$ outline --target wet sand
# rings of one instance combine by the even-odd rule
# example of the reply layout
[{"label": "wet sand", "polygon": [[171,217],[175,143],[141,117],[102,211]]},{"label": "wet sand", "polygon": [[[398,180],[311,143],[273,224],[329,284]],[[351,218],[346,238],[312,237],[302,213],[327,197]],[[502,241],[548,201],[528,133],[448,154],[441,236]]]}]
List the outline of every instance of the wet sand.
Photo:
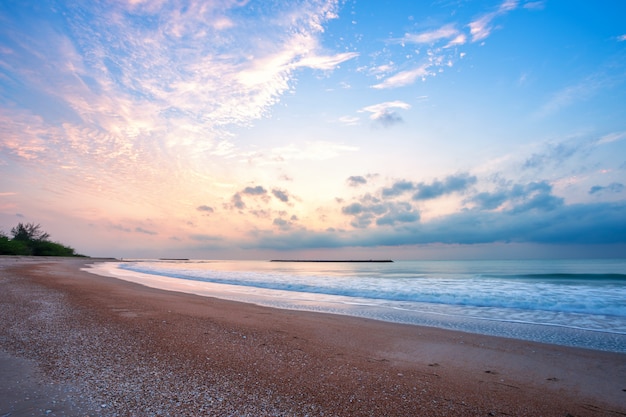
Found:
[{"label": "wet sand", "polygon": [[565,347],[326,314],[282,310],[161,290],[80,271],[80,267],[94,260],[0,257],[0,416],[165,416],[498,416],[626,416],[626,355]]}]

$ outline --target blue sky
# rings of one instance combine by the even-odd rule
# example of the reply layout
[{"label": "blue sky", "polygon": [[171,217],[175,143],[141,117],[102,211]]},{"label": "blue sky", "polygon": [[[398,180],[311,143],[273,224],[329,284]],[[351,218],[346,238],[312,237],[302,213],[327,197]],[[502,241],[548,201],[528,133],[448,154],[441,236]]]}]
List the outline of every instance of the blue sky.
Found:
[{"label": "blue sky", "polygon": [[38,222],[55,239],[92,256],[230,258],[301,257],[390,257],[396,259],[449,258],[624,256],[626,248],[626,10],[622,1],[454,1],[406,2],[310,0],[290,1],[214,0],[20,1],[4,0],[0,8],[0,229],[6,233],[18,222]]}]

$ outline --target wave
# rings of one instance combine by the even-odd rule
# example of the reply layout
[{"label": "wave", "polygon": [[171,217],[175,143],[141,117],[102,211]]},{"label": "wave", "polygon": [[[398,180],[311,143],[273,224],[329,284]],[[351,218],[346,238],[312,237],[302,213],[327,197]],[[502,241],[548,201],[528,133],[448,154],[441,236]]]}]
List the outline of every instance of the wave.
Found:
[{"label": "wave", "polygon": [[[141,263],[121,264],[96,264],[94,273],[124,279],[157,288],[186,292],[285,309],[314,311],[356,316],[379,320],[433,327],[601,350],[626,353],[626,285],[613,283],[601,284],[589,287],[569,283],[497,278],[486,279],[478,274],[465,272],[445,279],[435,276],[442,269],[433,268],[424,274],[404,272],[399,274],[385,270],[368,280],[344,270],[338,275],[327,269],[286,269],[266,268],[262,263],[226,263],[222,265],[200,266],[193,264],[206,263],[176,261],[176,265],[146,261]],[[433,292],[421,291],[422,300],[439,297],[439,301],[417,302],[413,284],[425,284]],[[560,303],[555,291],[546,294],[545,288],[561,290],[560,294],[574,303]],[[621,314],[614,316],[600,312],[608,303]],[[315,287],[303,285],[322,280],[322,285]],[[580,313],[565,311],[573,306],[584,311]],[[457,293],[442,289],[450,284]],[[539,309],[540,302],[547,305],[546,311]],[[389,285],[379,291],[381,282]],[[319,272],[329,272],[328,276],[321,276]],[[279,286],[281,280],[291,283]],[[212,283],[207,286],[193,282]],[[408,301],[394,301],[408,298],[413,298]],[[553,274],[526,274],[532,276]],[[230,286],[219,286],[230,282]],[[366,295],[362,299],[357,294]]]},{"label": "wave", "polygon": [[355,298],[382,301],[421,303],[482,308],[498,308],[557,313],[572,313],[626,317],[626,305],[620,295],[610,291],[605,291],[600,295],[596,294],[597,288],[593,285],[554,285],[544,282],[549,279],[560,281],[567,279],[582,282],[581,276],[587,276],[586,281],[612,281],[626,279],[626,275],[616,274],[591,274],[595,278],[588,278],[590,274],[521,274],[514,277],[536,280],[543,276],[542,285],[516,283],[514,279],[494,275],[490,281],[480,278],[464,280],[418,279],[364,279],[347,280],[334,277],[306,277],[255,272],[167,270],[134,264],[119,265],[123,269],[143,273],[181,279],[242,287]]},{"label": "wave", "polygon": [[530,273],[528,274],[487,274],[482,276],[486,278],[509,279],[543,280],[550,281],[592,281],[590,282],[607,281],[626,282],[626,274],[614,273]]}]

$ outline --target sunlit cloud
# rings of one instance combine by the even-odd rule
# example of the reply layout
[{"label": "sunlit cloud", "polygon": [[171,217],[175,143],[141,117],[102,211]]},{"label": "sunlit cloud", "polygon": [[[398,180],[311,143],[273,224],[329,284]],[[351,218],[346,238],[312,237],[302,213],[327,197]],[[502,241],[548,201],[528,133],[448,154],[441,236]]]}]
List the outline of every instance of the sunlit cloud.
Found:
[{"label": "sunlit cloud", "polygon": [[436,74],[430,70],[432,63],[426,63],[414,69],[400,72],[384,80],[383,82],[373,85],[372,88],[377,89],[397,88],[412,84],[418,79],[426,79],[427,77]]},{"label": "sunlit cloud", "polygon": [[[428,77],[432,77],[443,71],[445,67],[452,67],[458,58],[463,58],[467,53],[463,51],[457,53],[456,49],[467,43],[468,35],[457,28],[457,23],[449,23],[436,29],[415,33],[406,33],[402,38],[394,41],[404,44],[429,45],[426,55],[426,58],[412,69],[401,71],[387,78],[387,74],[395,68],[386,64],[370,69],[370,73],[383,81],[373,85],[372,88],[379,89],[398,88],[413,84],[418,80],[425,81]],[[515,0],[506,0],[499,6],[497,10],[483,15],[466,25],[469,29],[472,42],[483,40],[489,36],[494,28],[493,22],[496,18],[517,8],[519,3]]]},{"label": "sunlit cloud", "polygon": [[282,147],[272,149],[271,153],[275,158],[278,157],[280,161],[307,160],[326,160],[335,158],[344,153],[357,151],[358,147],[320,140],[321,141],[310,141],[303,144],[303,146],[292,144]]},{"label": "sunlit cloud", "polygon": [[459,37],[460,33],[453,24],[448,24],[438,29],[431,31],[418,33],[416,34],[407,33],[402,39],[403,42],[413,43],[420,44],[430,44],[439,41],[443,39],[456,39]]},{"label": "sunlit cloud", "polygon": [[472,37],[472,42],[483,40],[489,36],[494,29],[493,22],[494,19],[517,8],[519,2],[515,0],[506,0],[499,6],[498,10],[484,15],[469,23],[470,33]]},{"label": "sunlit cloud", "polygon": [[614,142],[626,139],[626,131],[621,131],[623,132],[613,132],[605,135],[600,138],[597,143],[600,145]]},{"label": "sunlit cloud", "polygon": [[340,122],[346,125],[351,126],[357,125],[359,123],[360,119],[359,117],[351,116],[343,116],[339,118],[339,122]]},{"label": "sunlit cloud", "polygon": [[[67,30],[56,30],[50,22],[42,22],[40,30],[50,32],[45,40],[21,41],[16,28],[6,27],[20,49],[1,64],[9,66],[20,83],[31,86],[32,98],[22,96],[35,111],[3,109],[0,115],[0,148],[5,156],[17,162],[34,164],[32,170],[45,169],[46,183],[54,192],[70,196],[77,193],[114,204],[129,217],[149,212],[156,217],[162,211],[185,210],[185,204],[177,203],[197,185],[209,189],[234,178],[220,178],[212,173],[231,161],[239,160],[245,152],[232,136],[231,126],[249,126],[254,120],[264,117],[291,87],[298,71],[310,70],[330,72],[344,62],[358,57],[357,53],[328,53],[320,47],[318,37],[327,21],[336,17],[334,1],[307,1],[285,7],[263,9],[267,18],[250,23],[241,11],[245,1],[192,1],[181,3],[147,1],[143,2],[102,4],[83,10],[67,8]],[[327,160],[357,148],[321,141],[275,149],[283,160],[296,159]],[[229,197],[214,194],[207,204],[196,203],[198,215],[220,218],[214,208],[226,205],[243,211],[250,203],[251,195],[242,190]],[[123,209],[123,204],[148,204],[150,209]],[[273,194],[279,201],[290,198],[286,190],[279,190]],[[169,208],[159,206],[164,194],[170,194]],[[142,235],[152,231],[152,227],[143,227],[134,231]]]},{"label": "sunlit cloud", "polygon": [[356,71],[365,73],[370,76],[373,76],[376,80],[380,80],[385,78],[389,76],[389,75],[397,70],[397,65],[393,62],[387,62],[387,63],[379,65],[368,67],[361,67]]},{"label": "sunlit cloud", "polygon": [[543,1],[529,1],[523,4],[523,8],[531,10],[543,10],[545,7],[545,1],[541,0]]},{"label": "sunlit cloud", "polygon": [[[626,37],[614,28],[602,39],[586,26],[579,35],[595,47],[576,51],[576,72],[552,68],[529,53],[549,44],[556,62],[573,62],[573,51],[548,42],[566,40],[568,33],[551,36],[550,14],[536,21],[546,38],[536,41],[522,29],[550,3],[542,1],[498,1],[492,9],[466,2],[397,3],[409,21],[363,17],[383,5],[322,0],[255,2],[242,0],[122,0],[111,2],[58,2],[56,10],[19,1],[0,11],[0,138],[0,222],[13,222],[18,211],[28,220],[43,221],[70,237],[80,224],[89,231],[73,238],[89,247],[101,241],[120,249],[175,247],[182,250],[246,248],[293,248],[514,241],[551,243],[572,235],[567,227],[582,233],[597,226],[596,241],[619,241],[608,223],[623,220],[624,172],[623,150],[626,134],[618,121],[625,82],[621,47]],[[506,29],[506,40],[529,42],[529,48],[513,48],[504,42],[480,43]],[[499,96],[476,97],[497,85]],[[587,223],[575,225],[579,214]],[[594,210],[609,219],[594,218]]]},{"label": "sunlit cloud", "polygon": [[[462,45],[466,43],[467,39],[466,35],[462,33],[459,33],[446,44],[444,48],[450,48],[456,46]],[[466,53],[462,52],[460,54],[461,58]]]},{"label": "sunlit cloud", "polygon": [[[233,1],[204,2],[191,1],[183,8],[167,2],[137,2],[99,9],[97,14],[86,16],[77,15],[69,22],[76,38],[75,43],[51,31],[51,44],[59,45],[59,49],[48,51],[44,58],[32,51],[33,60],[39,59],[42,68],[54,66],[55,78],[46,77],[46,84],[41,83],[42,78],[25,67],[33,67],[33,62],[17,63],[16,68],[23,67],[22,76],[54,100],[75,112],[73,117],[66,111],[64,129],[70,132],[69,138],[84,137],[85,129],[76,127],[78,123],[90,125],[90,147],[108,147],[107,151],[130,153],[143,139],[157,140],[170,148],[200,144],[218,156],[228,153],[225,127],[231,124],[245,124],[264,115],[289,87],[293,71],[304,67],[328,71],[345,61],[356,57],[357,53],[320,54],[316,34],[322,30],[322,23],[334,16],[335,2],[311,2],[281,10],[267,9],[269,18],[263,28],[233,19],[245,2]],[[17,155],[30,159],[45,151],[45,145],[38,145],[33,131],[30,145],[21,144],[20,149],[6,138],[4,146],[12,148]],[[73,140],[70,145],[74,152],[84,153],[80,140]],[[147,23],[155,15],[161,16],[157,25]],[[42,131],[51,132],[49,123],[40,123]],[[237,38],[225,34],[230,30],[238,30]],[[185,47],[178,47],[183,38]],[[17,125],[13,130],[22,131]]]},{"label": "sunlit cloud", "polygon": [[0,144],[7,153],[15,157],[27,160],[34,160],[45,157],[49,146],[45,139],[51,135],[51,131],[47,130],[44,120],[41,117],[13,112],[0,113],[0,130],[3,134],[0,137]]},{"label": "sunlit cloud", "polygon": [[342,53],[332,56],[309,56],[304,58],[298,62],[298,66],[306,67],[314,69],[324,70],[328,71],[334,69],[342,63],[346,61],[350,60],[358,56],[358,53]]},{"label": "sunlit cloud", "polygon": [[393,101],[391,102],[385,102],[365,107],[358,111],[370,113],[370,119],[386,127],[402,122],[402,118],[392,109],[401,109],[408,110],[411,106],[407,103],[400,101]]}]

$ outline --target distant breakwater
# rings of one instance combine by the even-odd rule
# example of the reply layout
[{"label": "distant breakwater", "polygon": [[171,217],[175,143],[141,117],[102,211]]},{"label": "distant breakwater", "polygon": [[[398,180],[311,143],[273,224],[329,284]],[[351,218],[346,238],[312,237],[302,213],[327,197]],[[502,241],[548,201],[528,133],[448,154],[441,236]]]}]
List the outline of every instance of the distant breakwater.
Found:
[{"label": "distant breakwater", "polygon": [[330,260],[318,259],[320,260],[312,259],[314,260],[294,259],[274,259],[269,262],[296,262],[307,263],[305,262],[312,263],[391,263],[395,261],[389,259],[377,260]]}]

